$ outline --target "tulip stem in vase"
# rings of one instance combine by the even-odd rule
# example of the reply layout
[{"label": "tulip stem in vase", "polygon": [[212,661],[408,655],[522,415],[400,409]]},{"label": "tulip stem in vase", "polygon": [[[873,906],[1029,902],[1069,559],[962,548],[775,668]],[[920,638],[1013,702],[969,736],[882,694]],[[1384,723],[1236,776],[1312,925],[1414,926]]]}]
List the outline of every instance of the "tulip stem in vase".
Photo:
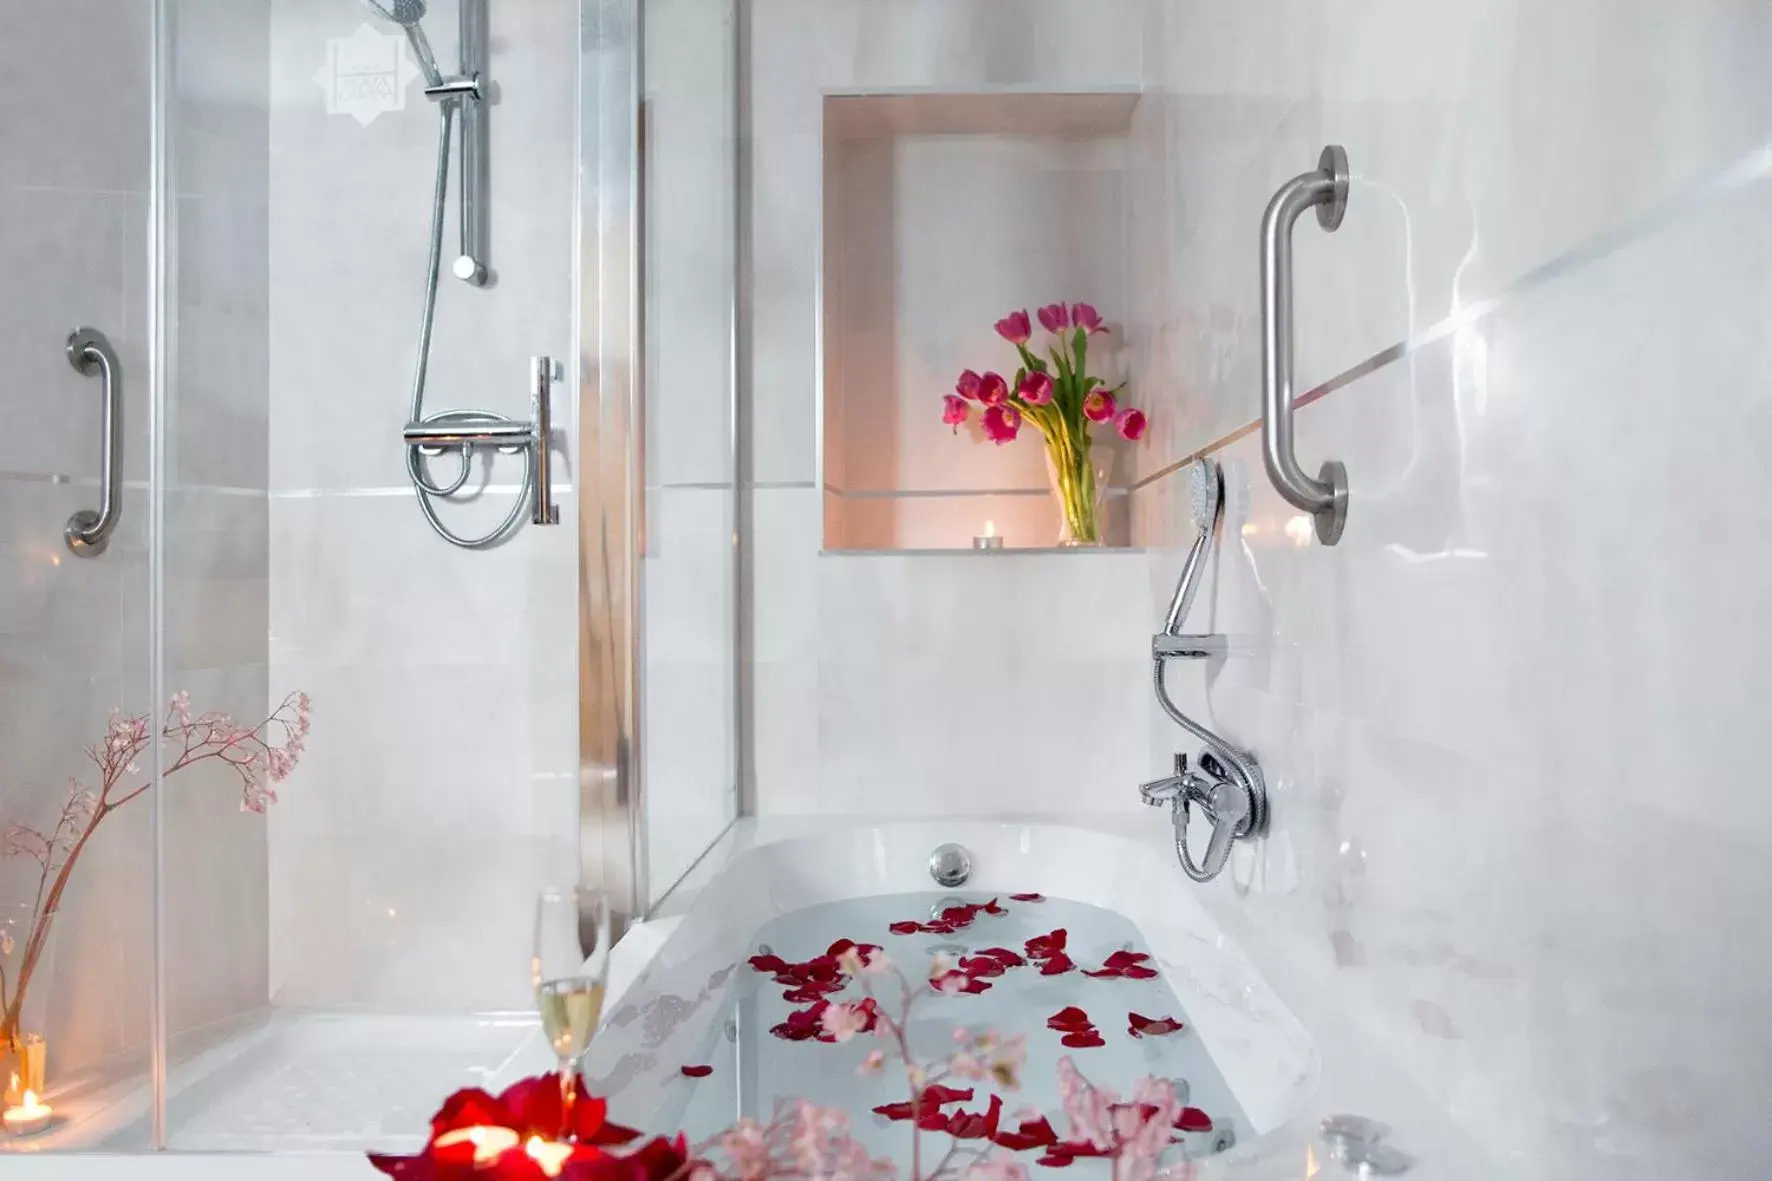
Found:
[{"label": "tulip stem in vase", "polygon": [[1092,305],[1058,303],[1039,309],[1039,323],[1051,336],[1043,357],[1032,350],[1032,320],[1026,310],[1014,312],[995,324],[997,333],[1016,348],[1020,363],[1012,383],[996,372],[963,371],[953,394],[945,395],[943,421],[956,430],[970,419],[975,405],[980,409],[983,434],[998,446],[1016,439],[1024,423],[1032,426],[1045,440],[1048,478],[1060,511],[1059,546],[1099,546],[1099,489],[1091,458],[1091,429],[1109,422],[1127,441],[1141,440],[1148,426],[1145,413],[1122,404],[1125,385],[1112,388],[1089,372],[1089,340],[1108,331]]}]

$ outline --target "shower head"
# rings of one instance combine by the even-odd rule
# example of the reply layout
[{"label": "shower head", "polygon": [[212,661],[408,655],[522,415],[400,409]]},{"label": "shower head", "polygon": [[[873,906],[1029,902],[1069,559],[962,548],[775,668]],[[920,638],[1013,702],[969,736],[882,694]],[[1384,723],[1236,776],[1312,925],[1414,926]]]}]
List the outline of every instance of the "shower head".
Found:
[{"label": "shower head", "polygon": [[414,26],[426,15],[427,7],[425,0],[362,0],[363,5],[374,14],[384,19],[403,26]]},{"label": "shower head", "polygon": [[443,78],[436,64],[434,54],[420,23],[427,11],[427,0],[361,0],[362,4],[371,14],[401,26],[404,30],[428,86],[434,87],[442,84]]},{"label": "shower head", "polygon": [[1191,513],[1198,535],[1187,557],[1165,620],[1165,634],[1173,636],[1180,634],[1198,589],[1223,511],[1225,496],[1222,469],[1212,460],[1200,459],[1193,464],[1190,480]]}]

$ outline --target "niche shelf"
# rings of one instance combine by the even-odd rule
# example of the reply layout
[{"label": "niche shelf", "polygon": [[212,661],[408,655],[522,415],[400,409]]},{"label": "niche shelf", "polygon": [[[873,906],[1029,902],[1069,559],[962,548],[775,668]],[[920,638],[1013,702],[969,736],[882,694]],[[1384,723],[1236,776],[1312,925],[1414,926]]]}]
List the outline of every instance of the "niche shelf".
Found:
[{"label": "niche shelf", "polygon": [[[1013,379],[1015,352],[991,327],[1007,311],[1064,300],[1096,304],[1112,328],[1100,374],[1117,383],[1128,364],[1129,244],[1127,228],[1129,141],[1141,97],[1135,92],[942,93],[826,94],[823,105],[821,466],[825,549],[848,551],[968,550],[990,522],[1008,550],[1051,548],[1058,533],[1058,509],[1048,490],[1043,442],[1030,426],[1010,445],[990,444],[975,420],[955,433],[941,422],[942,401],[962,369],[995,370]],[[1104,542],[1123,548],[1129,537],[1123,485],[1131,464],[1119,437],[1098,427],[1093,453],[1103,481]]]}]

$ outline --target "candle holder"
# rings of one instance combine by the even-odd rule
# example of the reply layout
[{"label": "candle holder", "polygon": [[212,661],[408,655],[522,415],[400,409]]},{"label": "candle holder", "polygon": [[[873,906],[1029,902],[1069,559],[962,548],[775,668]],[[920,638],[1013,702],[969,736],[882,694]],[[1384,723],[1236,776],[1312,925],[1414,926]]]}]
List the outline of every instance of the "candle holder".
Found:
[{"label": "candle holder", "polygon": [[47,1041],[41,1033],[23,1032],[12,1043],[0,1038],[0,1084],[4,1084],[0,1099],[6,1109],[20,1106],[27,1091],[41,1096],[46,1090]]}]

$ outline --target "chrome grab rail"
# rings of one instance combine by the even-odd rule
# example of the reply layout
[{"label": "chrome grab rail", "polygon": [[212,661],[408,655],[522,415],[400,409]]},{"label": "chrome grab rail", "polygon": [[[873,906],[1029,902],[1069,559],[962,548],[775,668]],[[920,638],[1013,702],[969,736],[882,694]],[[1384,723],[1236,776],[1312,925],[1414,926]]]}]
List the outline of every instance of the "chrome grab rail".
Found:
[{"label": "chrome grab rail", "polygon": [[1340,539],[1346,520],[1348,488],[1345,466],[1337,461],[1326,462],[1315,479],[1305,474],[1297,462],[1293,432],[1294,302],[1291,232],[1303,210],[1316,206],[1318,223],[1330,233],[1340,226],[1347,205],[1349,182],[1347,155],[1341,146],[1332,145],[1323,148],[1317,170],[1291,179],[1277,191],[1264,212],[1261,234],[1263,369],[1263,450],[1266,469],[1275,488],[1291,505],[1313,515],[1317,537],[1324,545],[1333,545]]},{"label": "chrome grab rail", "polygon": [[119,520],[122,496],[122,381],[120,364],[114,350],[103,333],[93,328],[80,327],[71,333],[67,340],[66,353],[71,366],[83,375],[99,375],[102,380],[100,503],[98,510],[80,510],[72,515],[65,526],[64,535],[68,548],[79,557],[95,557],[103,552]]},{"label": "chrome grab rail", "polygon": [[534,466],[533,479],[534,493],[532,525],[558,525],[560,512],[552,500],[550,442],[552,431],[552,390],[554,363],[550,357],[538,356],[531,359],[531,392],[534,435],[532,443]]}]

